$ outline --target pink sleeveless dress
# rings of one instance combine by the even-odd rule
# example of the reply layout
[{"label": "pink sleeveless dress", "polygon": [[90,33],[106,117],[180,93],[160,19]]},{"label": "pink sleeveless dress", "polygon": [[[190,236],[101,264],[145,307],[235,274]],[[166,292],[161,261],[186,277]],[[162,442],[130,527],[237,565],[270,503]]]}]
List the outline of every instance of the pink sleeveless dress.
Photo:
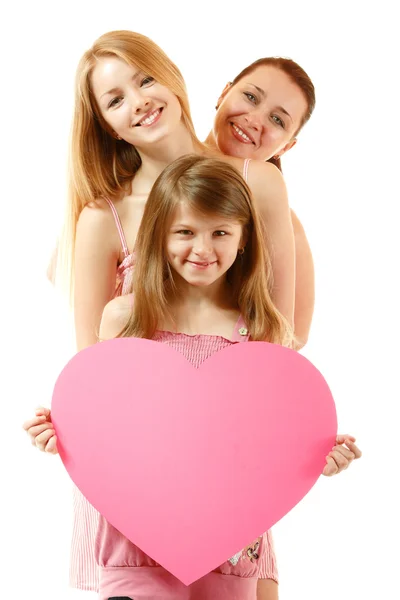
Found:
[{"label": "pink sleeveless dress", "polygon": [[[277,575],[271,536],[268,531],[255,540],[249,540],[249,545],[216,569],[190,586],[186,586],[159,565],[108,523],[104,517],[100,516],[96,544],[96,559],[100,568],[99,600],[107,600],[112,597],[125,597],[137,600],[256,600],[257,578],[271,578],[276,579]],[[185,334],[158,331],[153,340],[166,344],[183,354],[197,369],[208,357],[231,344],[248,341],[248,333],[243,321],[239,318],[231,341],[219,336],[201,335],[190,336]]]},{"label": "pink sleeveless dress", "polygon": [[[99,525],[99,514],[74,485],[73,494],[73,523],[70,560],[69,582],[71,587],[89,591],[99,591],[99,568],[95,558],[95,540]],[[114,217],[117,229],[120,237],[124,258],[117,270],[116,288],[113,297],[130,293],[135,259],[135,254],[129,252],[122,226],[116,209],[112,202],[106,198]],[[263,540],[263,548],[265,549],[259,562],[260,570],[258,577],[278,581],[278,576],[271,535],[268,531]],[[217,351],[226,345],[234,342],[217,338],[209,341],[210,347]],[[248,158],[244,163],[243,178],[247,181],[248,166],[250,161]]]},{"label": "pink sleeveless dress", "polygon": [[[99,514],[74,485],[73,492],[73,521],[71,547],[69,575],[69,583],[71,587],[89,591],[98,591],[99,579],[98,566],[94,557],[95,538],[99,521]],[[113,203],[109,199],[105,198],[113,214],[121,242],[124,258],[117,269],[116,278],[116,286],[114,297],[127,294],[131,289],[134,264],[134,253],[130,253],[117,211]]]}]

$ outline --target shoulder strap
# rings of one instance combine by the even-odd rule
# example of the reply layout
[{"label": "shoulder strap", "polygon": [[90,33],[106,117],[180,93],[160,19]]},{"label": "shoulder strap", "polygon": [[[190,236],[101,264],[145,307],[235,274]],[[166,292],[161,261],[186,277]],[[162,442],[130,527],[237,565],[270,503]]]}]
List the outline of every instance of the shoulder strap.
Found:
[{"label": "shoulder strap", "polygon": [[243,166],[243,178],[246,182],[247,184],[248,178],[248,170],[249,164],[251,159],[245,159]]},{"label": "shoulder strap", "polygon": [[232,338],[232,341],[237,342],[245,342],[249,341],[249,335],[248,330],[242,316],[240,316],[235,326]]},{"label": "shoulder strap", "polygon": [[113,214],[116,225],[119,235],[123,251],[125,257],[129,256],[129,250],[127,246],[126,240],[121,223],[119,216],[115,207],[111,200],[106,197],[103,198],[106,200],[110,207]]}]

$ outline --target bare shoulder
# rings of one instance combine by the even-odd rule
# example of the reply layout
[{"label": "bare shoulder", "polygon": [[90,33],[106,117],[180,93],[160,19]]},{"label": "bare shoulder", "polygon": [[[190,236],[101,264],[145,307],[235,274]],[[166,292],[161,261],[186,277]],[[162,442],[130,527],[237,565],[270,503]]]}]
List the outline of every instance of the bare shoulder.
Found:
[{"label": "bare shoulder", "polygon": [[252,160],[249,165],[248,170],[248,183],[254,193],[266,194],[270,196],[284,194],[286,197],[286,185],[282,174],[278,168],[271,163],[257,160]]},{"label": "bare shoulder", "polygon": [[129,320],[132,311],[133,303],[133,294],[129,294],[115,298],[106,305],[103,311],[100,327],[100,339],[103,340],[111,339],[117,337],[123,328],[125,327]]},{"label": "bare shoulder", "polygon": [[265,209],[269,212],[271,211],[283,214],[287,213],[289,209],[289,204],[287,190],[285,182],[281,172],[276,166],[271,163],[257,160],[251,160],[248,169],[248,184],[251,190],[255,202],[262,210]]},{"label": "bare shoulder", "polygon": [[299,218],[292,208],[291,211],[291,218],[294,231],[295,235],[297,233],[305,233],[304,228]]},{"label": "bare shoulder", "polygon": [[[282,174],[278,168],[271,163],[253,159],[249,161],[248,170],[248,184],[254,194],[260,192],[265,193],[266,187],[271,190],[276,192],[282,190],[286,190],[285,183]],[[240,158],[228,156],[224,156],[223,160],[233,166],[243,175],[244,171],[244,166],[245,160]]]},{"label": "bare shoulder", "polygon": [[243,173],[244,161],[245,163],[244,159],[222,154],[219,154],[217,158],[229,164],[234,167],[241,173]]},{"label": "bare shoulder", "polygon": [[108,234],[116,232],[115,221],[110,207],[104,199],[99,199],[93,202],[92,202],[84,207],[79,216],[77,226],[77,230],[96,233],[104,233]]}]

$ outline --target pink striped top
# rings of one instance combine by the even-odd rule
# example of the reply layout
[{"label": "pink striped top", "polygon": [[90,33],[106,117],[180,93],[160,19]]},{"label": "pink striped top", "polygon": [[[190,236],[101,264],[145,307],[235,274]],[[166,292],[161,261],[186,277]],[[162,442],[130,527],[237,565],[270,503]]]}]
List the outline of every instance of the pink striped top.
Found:
[{"label": "pink striped top", "polygon": [[[94,552],[96,534],[99,524],[99,514],[74,485],[73,492],[73,523],[69,579],[71,587],[91,591],[98,591],[99,583],[99,573]],[[108,203],[113,214],[121,242],[124,258],[117,270],[117,283],[114,296],[123,295],[130,292],[135,258],[134,251],[130,254],[119,216],[113,203],[109,199],[105,198]],[[265,536],[265,545],[268,549],[261,560],[265,562],[265,567],[259,570],[264,573],[264,577],[277,580],[277,573],[271,535],[269,531]],[[243,169],[243,177],[247,182],[249,159],[245,159]],[[178,338],[175,342],[179,345]],[[233,343],[226,340],[225,343]]]},{"label": "pink striped top", "polygon": [[117,268],[116,281],[116,288],[114,293],[114,297],[127,294],[131,291],[132,281],[132,277],[135,259],[135,252],[130,253],[127,245],[125,236],[118,213],[114,205],[109,198],[105,198],[110,207],[113,214],[116,225],[119,235],[124,256],[123,260]]},{"label": "pink striped top", "polygon": [[[96,559],[100,569],[100,600],[106,600],[110,597],[139,597],[144,600],[151,600],[155,598],[182,600],[197,598],[201,600],[213,599],[224,600],[232,599],[249,600],[255,599],[257,578],[269,578],[277,580],[277,571],[270,532],[265,533],[255,540],[251,540],[247,547],[228,560],[212,572],[189,587],[185,586],[109,524],[104,517],[100,516],[98,532],[96,540]],[[216,352],[235,343],[248,341],[248,333],[243,320],[239,318],[231,340],[212,335],[189,335],[164,331],[156,333],[154,340],[168,345],[184,355],[196,368]]]}]

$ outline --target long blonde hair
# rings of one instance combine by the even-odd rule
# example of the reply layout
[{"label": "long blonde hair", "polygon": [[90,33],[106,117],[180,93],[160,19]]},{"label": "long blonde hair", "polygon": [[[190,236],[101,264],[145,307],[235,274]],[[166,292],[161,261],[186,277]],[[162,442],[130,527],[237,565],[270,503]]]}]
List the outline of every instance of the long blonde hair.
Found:
[{"label": "long blonde hair", "polygon": [[103,35],[96,40],[91,48],[84,53],[77,68],[75,83],[75,102],[70,141],[69,162],[69,195],[66,219],[62,240],[60,246],[58,270],[66,274],[69,288],[72,293],[73,269],[73,261],[77,223],[81,212],[86,205],[104,196],[114,198],[119,195],[140,167],[141,159],[134,146],[122,140],[116,140],[111,129],[102,116],[92,91],[91,76],[98,59],[105,57],[116,57],[141,70],[168,88],[179,100],[182,110],[182,119],[192,138],[197,149],[203,147],[196,136],[191,116],[185,82],[179,70],[158,45],[144,35],[129,31],[113,31]]},{"label": "long blonde hair", "polygon": [[266,248],[265,234],[260,220],[252,204],[251,191],[236,169],[220,159],[191,155],[187,155],[176,160],[163,171],[156,181],[148,198],[136,242],[137,259],[133,280],[134,306],[129,320],[120,337],[152,338],[156,330],[168,316],[168,300],[174,292],[173,273],[166,258],[166,237],[178,204],[182,200],[191,208],[202,214],[216,216],[234,220],[241,223],[246,244],[244,253],[238,256],[227,273],[233,308],[239,308],[253,341],[267,341],[287,345],[291,345],[292,335],[289,325],[273,304],[270,293],[272,272],[271,261]]}]

